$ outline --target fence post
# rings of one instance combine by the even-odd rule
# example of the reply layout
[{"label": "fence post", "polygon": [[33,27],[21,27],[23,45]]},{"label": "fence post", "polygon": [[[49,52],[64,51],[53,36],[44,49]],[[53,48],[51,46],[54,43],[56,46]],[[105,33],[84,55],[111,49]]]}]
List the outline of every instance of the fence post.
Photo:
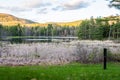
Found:
[{"label": "fence post", "polygon": [[104,71],[107,67],[107,50],[108,49],[104,48],[104,54],[103,52],[104,56],[104,63],[103,65]]}]

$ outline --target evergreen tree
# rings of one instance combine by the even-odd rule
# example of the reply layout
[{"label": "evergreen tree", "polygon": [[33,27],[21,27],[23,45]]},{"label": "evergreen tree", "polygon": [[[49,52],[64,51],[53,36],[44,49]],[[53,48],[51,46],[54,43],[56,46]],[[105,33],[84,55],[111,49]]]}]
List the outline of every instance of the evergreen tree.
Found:
[{"label": "evergreen tree", "polygon": [[116,9],[120,9],[120,0],[108,0],[106,1],[110,1],[109,7],[110,6],[111,7],[115,7]]},{"label": "evergreen tree", "polygon": [[3,28],[1,24],[0,25],[0,41],[2,37],[2,28]]}]

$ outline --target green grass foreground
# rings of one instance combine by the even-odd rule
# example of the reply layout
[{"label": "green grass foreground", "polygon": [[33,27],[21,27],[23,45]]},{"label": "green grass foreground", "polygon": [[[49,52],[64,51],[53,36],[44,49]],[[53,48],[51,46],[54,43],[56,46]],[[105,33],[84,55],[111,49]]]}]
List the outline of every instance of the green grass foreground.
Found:
[{"label": "green grass foreground", "polygon": [[72,64],[52,66],[1,66],[0,69],[0,80],[120,80],[120,63],[109,63],[107,69],[108,70],[103,70],[103,65],[101,64],[84,64],[74,63]]}]

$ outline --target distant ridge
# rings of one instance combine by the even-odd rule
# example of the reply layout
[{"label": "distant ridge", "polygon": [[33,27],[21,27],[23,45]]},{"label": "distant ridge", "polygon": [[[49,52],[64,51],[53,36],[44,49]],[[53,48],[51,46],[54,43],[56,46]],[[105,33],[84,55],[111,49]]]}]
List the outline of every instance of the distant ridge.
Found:
[{"label": "distant ridge", "polygon": [[9,14],[4,13],[0,13],[0,23],[4,25],[11,25],[22,24],[20,25],[25,24],[32,24],[37,22],[35,22],[30,20],[19,18]]},{"label": "distant ridge", "polygon": [[[23,26],[31,27],[38,26],[44,27],[45,25],[45,27],[49,24],[51,24],[59,26],[79,26],[83,20],[79,20],[71,22],[54,22],[40,23],[35,22],[31,20],[20,18],[14,16],[9,14],[4,13],[0,13],[0,24],[7,26],[18,25],[19,24]],[[110,16],[101,18],[104,19],[102,20],[107,19],[110,24],[113,24],[111,23],[116,22],[116,19],[120,19],[120,18],[119,14],[118,16]]]},{"label": "distant ridge", "polygon": [[53,22],[43,23],[39,23],[26,19],[19,18],[14,16],[10,14],[2,13],[0,13],[0,24],[7,26],[10,26],[19,24],[23,26],[29,26],[27,27],[32,26],[47,26],[49,24],[57,25],[62,26],[78,26],[82,21],[82,20],[70,22]]}]

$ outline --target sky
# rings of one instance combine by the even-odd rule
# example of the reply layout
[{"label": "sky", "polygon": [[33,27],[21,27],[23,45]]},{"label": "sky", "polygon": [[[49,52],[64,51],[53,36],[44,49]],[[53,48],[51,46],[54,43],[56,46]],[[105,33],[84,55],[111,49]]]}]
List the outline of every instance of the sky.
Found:
[{"label": "sky", "polygon": [[118,10],[112,7],[111,9],[108,5],[109,3],[109,2],[105,0],[0,0],[0,13],[5,13],[13,15],[20,18],[23,18],[38,22],[42,23],[49,22],[69,22],[84,19],[89,19],[92,15],[94,18],[99,17],[104,17],[112,15],[116,15],[116,14],[120,15],[120,10]]}]

